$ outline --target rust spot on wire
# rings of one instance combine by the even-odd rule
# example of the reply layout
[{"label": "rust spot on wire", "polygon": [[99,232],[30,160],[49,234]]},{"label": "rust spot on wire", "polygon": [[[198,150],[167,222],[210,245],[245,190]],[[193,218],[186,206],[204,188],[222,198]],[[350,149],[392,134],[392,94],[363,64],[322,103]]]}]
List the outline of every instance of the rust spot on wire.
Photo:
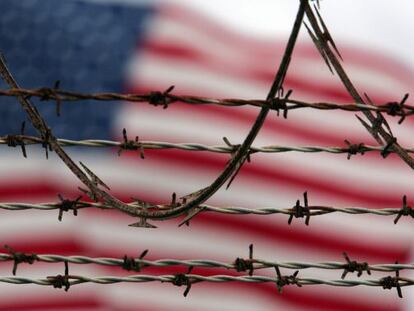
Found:
[{"label": "rust spot on wire", "polygon": [[401,117],[399,121],[398,120],[398,124],[400,124],[405,120],[406,116],[405,103],[409,96],[409,95],[410,94],[406,93],[400,102],[389,102],[384,105],[388,110],[387,109],[386,113],[392,116],[400,115]]},{"label": "rust spot on wire", "polygon": [[[132,271],[131,270],[135,271],[140,272],[143,266],[142,265],[142,264],[137,262],[134,257],[128,257],[126,254],[123,259],[122,268],[128,271]],[[148,249],[147,249],[143,251],[138,259],[141,260],[147,255],[148,251]]]},{"label": "rust spot on wire", "polygon": [[347,253],[345,251],[343,254],[347,262],[344,266],[344,270],[341,276],[341,279],[344,279],[348,273],[350,273],[357,272],[357,276],[360,277],[365,270],[369,276],[371,273],[368,262],[363,262],[351,261]]},{"label": "rust spot on wire", "polygon": [[287,102],[291,94],[292,94],[293,90],[288,90],[288,91],[284,97],[283,98],[284,91],[283,87],[280,87],[278,92],[278,96],[271,100],[271,102],[270,109],[278,111],[277,112],[277,116],[279,116],[280,111],[278,110],[283,110],[283,116],[286,120],[287,118],[288,109]]},{"label": "rust spot on wire", "polygon": [[350,160],[351,156],[359,153],[362,155],[364,155],[365,152],[364,147],[365,147],[363,143],[355,144],[351,144],[346,138],[344,141],[347,145],[348,146],[348,150],[347,159]]},{"label": "rust spot on wire", "polygon": [[[389,276],[380,279],[380,284],[383,288],[384,289],[391,289],[395,287],[397,289],[398,297],[403,299],[401,287],[399,283],[400,278],[399,274],[399,270],[397,270],[395,271],[396,275],[395,277]],[[398,264],[398,260],[394,263]]]},{"label": "rust spot on wire", "polygon": [[254,261],[253,256],[253,244],[250,244],[249,247],[249,259],[245,259],[237,257],[235,261],[234,260],[234,265],[237,272],[249,271],[249,275],[252,276],[254,271],[254,267],[253,265]]},{"label": "rust spot on wire", "polygon": [[[189,278],[186,274],[180,273],[175,275],[173,281],[172,279],[172,284],[174,284],[176,286],[186,286],[186,290],[184,291],[183,295],[185,298],[188,294],[190,290],[193,283],[196,283],[192,281],[191,282],[190,276]],[[190,274],[193,268],[194,267],[190,266],[187,272],[187,274]]]},{"label": "rust spot on wire", "polygon": [[22,153],[25,158],[27,158],[27,156],[24,139],[25,131],[25,123],[23,120],[21,127],[21,135],[7,135],[6,138],[6,142],[7,146],[12,147],[21,146]]},{"label": "rust spot on wire", "polygon": [[124,128],[122,134],[123,132],[123,140],[124,140],[122,144],[120,144],[118,152],[118,156],[120,156],[123,150],[130,150],[134,151],[136,150],[140,150],[140,155],[141,159],[144,159],[145,157],[144,153],[144,149],[142,145],[139,141],[139,137],[137,136],[136,135],[135,140],[128,140],[127,133],[126,129]]},{"label": "rust spot on wire", "polygon": [[59,197],[60,202],[58,205],[59,210],[58,219],[60,221],[62,221],[63,212],[67,212],[71,210],[73,210],[73,215],[76,216],[78,215],[78,211],[77,209],[79,202],[79,201],[82,197],[83,196],[79,196],[74,200],[72,200],[64,199],[61,194],[58,194],[58,199]]},{"label": "rust spot on wire", "polygon": [[68,291],[70,287],[69,277],[70,278],[69,272],[68,261],[66,261],[64,262],[65,266],[65,274],[63,275],[59,274],[55,276],[48,276],[47,278],[54,288],[63,288],[64,286],[64,290],[67,291]]},{"label": "rust spot on wire", "polygon": [[157,91],[151,92],[148,99],[149,104],[156,106],[161,105],[162,105],[164,110],[165,109],[169,107],[168,106],[173,100],[171,96],[169,96],[169,93],[173,90],[175,86],[171,86],[163,92]]},{"label": "rust spot on wire", "polygon": [[407,198],[405,194],[403,197],[403,205],[399,212],[398,213],[397,217],[394,220],[394,224],[397,224],[399,220],[402,216],[412,216],[410,217],[414,218],[414,211],[411,207],[407,205]]},{"label": "rust spot on wire", "polygon": [[44,87],[37,90],[39,92],[41,101],[47,101],[53,99],[56,101],[56,112],[57,116],[60,116],[61,100],[61,98],[59,94],[60,80],[56,80],[58,81],[55,81],[54,86],[53,88]]},{"label": "rust spot on wire", "polygon": [[296,205],[291,209],[291,213],[288,222],[289,226],[290,225],[293,219],[293,217],[297,218],[301,218],[306,217],[305,222],[305,223],[308,227],[309,223],[311,214],[308,205],[308,201],[307,192],[304,192],[303,197],[304,195],[304,206],[300,205],[300,200],[296,200]]},{"label": "rust spot on wire", "polygon": [[283,287],[290,285],[297,285],[298,287],[302,287],[302,285],[300,284],[298,279],[297,276],[299,272],[299,270],[295,271],[292,275],[285,275],[287,276],[282,275],[278,266],[276,264],[275,268],[277,276],[276,285],[278,289],[279,294],[281,294],[283,289]]},{"label": "rust spot on wire", "polygon": [[35,262],[34,261],[38,260],[38,256],[34,253],[30,254],[26,254],[22,252],[17,252],[13,249],[7,245],[3,246],[10,254],[13,258],[14,262],[12,271],[13,275],[16,275],[17,268],[20,263],[25,263],[32,264]]}]

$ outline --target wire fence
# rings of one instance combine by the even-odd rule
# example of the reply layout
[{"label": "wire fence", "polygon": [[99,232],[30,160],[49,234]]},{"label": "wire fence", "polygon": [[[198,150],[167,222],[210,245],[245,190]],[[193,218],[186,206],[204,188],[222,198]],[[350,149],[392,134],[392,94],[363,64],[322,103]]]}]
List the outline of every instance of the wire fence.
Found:
[{"label": "wire fence", "polygon": [[[74,200],[65,199],[59,195],[60,202],[39,204],[11,203],[1,203],[0,208],[14,211],[31,209],[44,210],[59,210],[58,219],[62,219],[63,212],[72,211],[76,216],[78,209],[89,208],[116,209],[140,220],[132,226],[145,227],[155,227],[146,220],[158,221],[181,218],[180,225],[185,224],[201,212],[213,212],[236,215],[252,214],[259,215],[284,214],[289,216],[288,225],[295,218],[305,218],[305,224],[309,225],[310,217],[332,213],[367,214],[386,216],[395,216],[394,224],[403,216],[414,217],[414,213],[404,195],[402,207],[375,209],[351,207],[310,206],[305,192],[302,205],[299,199],[292,208],[267,208],[217,207],[204,204],[227,182],[229,186],[245,162],[250,160],[251,155],[258,152],[268,153],[293,151],[302,152],[326,152],[338,154],[345,153],[349,158],[354,155],[377,150],[384,158],[393,153],[400,157],[410,168],[414,170],[414,161],[410,154],[414,152],[414,148],[404,148],[398,143],[382,113],[399,117],[399,124],[414,113],[414,107],[406,104],[408,93],[399,101],[375,105],[366,94],[364,99],[357,91],[341,65],[341,56],[317,8],[312,8],[307,1],[301,0],[293,28],[278,70],[266,100],[216,99],[192,96],[174,95],[172,86],[163,92],[157,91],[144,94],[125,94],[109,93],[89,94],[60,90],[58,81],[54,88],[24,89],[19,87],[3,58],[0,58],[0,73],[9,86],[9,90],[0,90],[0,96],[15,96],[26,112],[39,137],[25,135],[23,123],[20,135],[10,134],[0,138],[0,144],[22,148],[23,156],[27,156],[25,145],[41,144],[47,153],[53,150],[85,187],[81,189],[93,202],[81,201],[81,196]],[[123,282],[165,282],[180,286],[186,286],[185,297],[193,284],[201,282],[225,282],[274,283],[280,292],[284,286],[328,285],[337,287],[372,286],[387,289],[397,288],[398,296],[402,298],[401,287],[414,285],[414,279],[399,277],[399,271],[405,269],[414,270],[414,264],[391,264],[373,265],[352,261],[344,253],[345,262],[308,263],[304,262],[277,262],[254,259],[251,245],[249,259],[238,258],[230,263],[207,260],[184,260],[164,259],[152,261],[144,259],[146,251],[138,258],[92,258],[84,256],[41,255],[20,253],[8,248],[10,254],[0,253],[0,261],[14,261],[13,275],[19,263],[49,262],[65,262],[65,274],[39,279],[20,277],[0,277],[0,282],[16,284],[34,284],[67,289],[71,286],[84,283],[111,284]],[[64,102],[90,99],[100,101],[119,100],[145,103],[166,108],[171,104],[179,102],[195,105],[250,106],[259,107],[260,111],[247,136],[241,144],[234,145],[224,138],[225,145],[216,146],[188,143],[181,144],[164,142],[129,140],[125,128],[123,132],[123,141],[97,140],[68,140],[55,137],[51,129],[30,100],[35,96],[42,101],[52,100],[56,101],[56,113],[60,115],[60,106]],[[178,201],[174,193],[171,201],[164,204],[153,204],[145,201],[123,202],[108,193],[109,187],[93,172],[81,162],[77,164],[64,150],[64,146],[107,147],[117,147],[120,153],[124,150],[139,151],[143,159],[145,149],[176,149],[192,151],[204,151],[230,154],[231,158],[224,169],[210,185],[185,196]],[[301,147],[275,146],[252,147],[252,144],[262,127],[270,110],[281,112],[285,119],[289,111],[302,108],[329,110],[359,111],[363,113],[368,121],[357,118],[379,145],[352,144],[345,139],[345,147],[305,146]],[[308,22],[304,24],[317,49],[331,71],[337,74],[355,103],[351,104],[339,104],[322,102],[312,103],[291,99],[292,90],[285,92],[283,85],[298,35],[306,15]],[[174,275],[132,275],[124,277],[88,277],[69,274],[69,264],[97,264],[111,266],[120,266],[127,270],[139,271],[146,267],[184,266],[189,268],[188,272]],[[298,271],[309,268],[336,270],[343,270],[341,280],[325,280],[317,278],[298,278]],[[238,272],[249,271],[249,275],[215,275],[207,276],[190,273],[196,267],[233,269]],[[357,272],[359,276],[372,271],[395,272],[395,275],[372,280],[344,280],[347,273]],[[252,275],[255,269],[273,268],[276,273],[275,277]],[[279,268],[298,270],[292,275],[282,275]]]}]

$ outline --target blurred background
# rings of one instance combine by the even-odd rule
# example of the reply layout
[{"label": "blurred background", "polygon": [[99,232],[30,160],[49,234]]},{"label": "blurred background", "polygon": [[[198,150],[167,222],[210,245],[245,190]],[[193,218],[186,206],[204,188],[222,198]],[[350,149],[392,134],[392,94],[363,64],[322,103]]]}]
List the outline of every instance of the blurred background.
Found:
[{"label": "blurred background", "polygon": [[[300,1],[240,0],[168,0],[162,1],[116,0],[0,0],[0,47],[15,78],[23,88],[52,87],[58,79],[62,89],[85,92],[112,92],[139,93],[164,90],[175,84],[173,93],[221,98],[265,99],[282,56]],[[412,221],[405,217],[395,226],[392,217],[332,215],[311,218],[309,227],[300,219],[294,219],[289,227],[287,215],[259,216],[227,216],[204,212],[193,219],[190,226],[177,227],[178,219],[155,223],[157,230],[128,227],[135,219],[113,211],[82,209],[77,217],[66,212],[59,223],[57,211],[0,211],[0,243],[27,252],[110,257],[139,256],[144,249],[150,249],[146,259],[207,259],[231,262],[238,257],[247,257],[249,244],[254,243],[254,257],[282,261],[343,261],[344,250],[354,260],[376,263],[412,262]],[[43,286],[0,284],[0,310],[276,310],[410,310],[412,289],[403,288],[403,301],[392,291],[366,287],[336,288],[326,286],[286,287],[280,296],[274,284],[204,283],[194,285],[186,299],[182,295],[185,288],[163,283],[103,285],[89,284],[73,286],[68,292]],[[265,207],[292,207],[307,190],[310,204],[344,207],[400,208],[405,193],[412,202],[411,191],[413,175],[409,167],[394,155],[383,158],[376,152],[353,156],[349,161],[346,154],[309,153],[253,154],[251,163],[246,163],[228,190],[221,190],[207,203],[220,206]],[[241,144],[260,110],[253,107],[194,106],[177,102],[164,109],[141,103],[83,101],[63,103],[59,118],[54,103],[32,99],[57,137],[72,139],[122,139],[122,129],[126,128],[130,139],[138,135],[140,140],[223,145],[223,135],[233,144]],[[414,73],[413,40],[409,24],[414,5],[409,1],[327,1],[321,1],[321,13],[344,59],[344,66],[360,93],[366,92],[378,104],[398,100],[413,91]],[[137,152],[124,152],[118,157],[116,148],[66,148],[74,160],[83,162],[111,187],[111,194],[127,202],[132,197],[159,203],[169,202],[173,192],[182,197],[211,183],[229,160],[229,154],[172,150],[146,150],[144,161]],[[71,200],[80,195],[78,181],[53,152],[47,161],[40,146],[27,146],[28,159],[24,158],[19,149],[2,145],[0,152],[0,201],[5,202],[56,202],[58,193]],[[353,143],[377,144],[351,112],[298,109],[289,112],[286,120],[272,111],[253,145],[314,146],[345,146],[344,138]],[[332,75],[302,27],[284,87],[293,90],[291,98],[319,102],[353,103],[337,77]],[[35,133],[16,99],[2,97],[0,103],[0,136],[19,133],[22,121],[26,121],[27,133]],[[41,277],[63,273],[63,264],[19,264],[18,276]],[[413,123],[410,117],[398,126],[398,118],[386,117],[401,146],[411,147]],[[121,269],[94,265],[70,265],[70,273],[94,276],[129,274]],[[300,270],[299,276],[339,280],[342,271]],[[183,268],[146,268],[143,273],[156,274],[185,273]],[[0,263],[0,275],[11,276],[12,263]],[[195,268],[193,273],[220,274],[229,271]],[[274,276],[272,269],[254,274]],[[374,273],[370,277],[376,279],[389,274]],[[402,276],[411,277],[408,271],[402,271]]]}]

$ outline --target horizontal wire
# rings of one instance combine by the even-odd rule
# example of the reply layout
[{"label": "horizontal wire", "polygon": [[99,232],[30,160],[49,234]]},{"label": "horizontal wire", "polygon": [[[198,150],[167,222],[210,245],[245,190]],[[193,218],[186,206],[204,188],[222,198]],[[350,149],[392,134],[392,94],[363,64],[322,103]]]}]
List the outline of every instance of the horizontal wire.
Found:
[{"label": "horizontal wire", "polygon": [[[383,216],[397,215],[401,212],[401,208],[388,208],[374,209],[358,207],[343,207],[321,206],[308,206],[311,216],[323,215],[338,212],[336,213],[341,213],[357,215],[368,214]],[[284,214],[289,215],[295,214],[294,208],[277,208],[273,207],[253,208],[249,208],[233,206],[225,207],[220,207],[202,204],[198,207],[206,212],[215,212],[225,214],[236,214],[245,215],[249,214],[258,215]],[[0,209],[15,211],[32,209],[39,210],[57,210],[61,209],[61,202],[45,203],[26,203],[4,202],[0,204]],[[103,203],[80,201],[75,203],[71,209],[95,208],[106,209],[116,209]],[[158,209],[165,209],[169,206],[156,204],[150,207]],[[127,204],[131,206],[136,206],[137,202]]]},{"label": "horizontal wire", "polygon": [[[70,285],[75,285],[85,283],[108,284],[112,284],[124,282],[132,283],[161,282],[175,283],[177,279],[177,275],[149,275],[142,274],[138,275],[133,275],[125,277],[110,276],[94,277],[90,277],[74,275],[69,275]],[[234,276],[228,275],[219,275],[205,276],[194,274],[180,274],[181,277],[189,280],[189,282],[211,282],[215,283],[234,282],[259,283],[277,283],[279,279],[276,277],[270,277],[255,275]],[[317,278],[295,278],[295,283],[302,286],[309,285],[325,285],[339,287],[352,287],[359,286],[382,287],[384,283],[382,279],[366,280],[325,280]],[[10,277],[0,277],[0,282],[4,283],[19,284],[32,284],[48,286],[54,285],[53,279],[36,279],[25,277],[20,277],[12,276]],[[398,280],[400,287],[414,285],[414,279],[399,277]]]},{"label": "horizontal wire", "polygon": [[[230,263],[204,259],[192,259],[186,260],[170,259],[150,260],[135,258],[127,258],[133,261],[136,267],[140,269],[147,267],[163,267],[180,266],[189,267],[220,268],[237,270],[237,265],[234,261]],[[310,262],[290,261],[273,261],[258,259],[242,259],[246,262],[252,262],[253,266],[253,270],[278,267],[281,268],[297,270],[306,269],[341,270],[345,269],[348,263],[335,261],[315,263]],[[36,261],[50,263],[57,263],[66,262],[74,264],[94,264],[108,266],[116,266],[123,267],[125,263],[125,259],[112,258],[106,257],[91,257],[75,255],[73,256],[67,256],[51,254],[36,254]],[[391,272],[403,270],[414,270],[414,263],[408,263],[406,264],[380,264],[366,265],[365,270],[383,272]],[[11,254],[5,253],[0,253],[0,262],[14,261],[15,257]]]},{"label": "horizontal wire", "polygon": [[[332,146],[334,147],[308,146],[290,146],[270,145],[259,147],[251,147],[249,153],[270,153],[293,152],[315,153],[324,152],[338,154],[343,153],[363,153],[373,151],[381,152],[384,150],[384,146],[376,146],[361,144],[359,144],[354,152],[351,145],[344,147]],[[206,145],[194,143],[173,143],[157,141],[140,141],[135,143],[135,150],[142,148],[143,150],[148,149],[176,149],[188,151],[205,151],[219,153],[233,153],[238,145]],[[63,146],[96,147],[117,147],[123,149],[128,149],[129,147],[124,148],[125,142],[119,141],[94,139],[82,140],[74,140],[58,138],[58,143]],[[11,136],[19,141],[11,147],[19,146],[21,142],[27,145],[38,144],[42,144],[43,140],[39,137],[23,135],[8,135],[0,137],[0,144],[10,145],[9,138]],[[407,148],[406,151],[410,153],[414,153],[414,148]],[[392,153],[393,149],[388,151]]]},{"label": "horizontal wire", "polygon": [[[15,88],[4,90],[0,90],[0,96],[21,96],[38,97],[43,100],[70,101],[86,100],[109,101],[119,100],[133,102],[147,102],[155,106],[160,105],[165,107],[174,102],[181,102],[189,104],[202,105],[211,104],[232,107],[250,105],[248,106],[263,107],[269,105],[268,101],[255,99],[251,100],[237,99],[232,98],[228,99],[216,99],[196,96],[178,95],[174,95],[169,92],[161,92],[157,91],[141,94],[103,93],[83,93],[67,91],[59,89],[43,87],[44,88],[31,89]],[[319,102],[311,103],[298,100],[288,99],[274,99],[278,102],[270,109],[279,111],[279,109],[290,110],[301,108],[310,108],[322,110],[366,111],[371,111],[384,112],[394,116],[408,116],[414,114],[414,106],[405,105],[403,106],[396,102],[389,102],[381,105],[373,106],[358,104],[342,104],[323,102]]]}]

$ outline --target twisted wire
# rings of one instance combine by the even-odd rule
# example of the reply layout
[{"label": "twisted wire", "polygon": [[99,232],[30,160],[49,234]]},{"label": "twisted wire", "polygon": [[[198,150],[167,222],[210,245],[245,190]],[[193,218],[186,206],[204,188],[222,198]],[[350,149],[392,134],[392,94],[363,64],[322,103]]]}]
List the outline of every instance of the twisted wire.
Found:
[{"label": "twisted wire", "polygon": [[[147,275],[142,274],[138,275],[133,275],[125,277],[106,276],[98,277],[92,277],[73,275],[69,276],[71,286],[84,283],[109,284],[114,284],[123,282],[134,283],[157,282],[165,282],[172,283],[176,282],[176,275]],[[279,279],[276,277],[270,277],[255,275],[251,276],[247,275],[243,276],[219,275],[205,276],[194,274],[182,274],[182,276],[188,279],[192,282],[209,282],[218,283],[231,282],[262,283],[277,283]],[[337,287],[351,287],[360,286],[383,287],[383,283],[382,279],[374,280],[325,280],[317,278],[296,278],[296,284],[303,286],[310,285],[325,285]],[[0,282],[4,283],[19,284],[32,284],[48,286],[53,285],[53,280],[49,279],[36,279],[25,277],[15,277],[0,277]],[[414,285],[414,279],[398,277],[400,287]]]},{"label": "twisted wire", "polygon": [[[321,206],[309,206],[312,216],[324,215],[337,212],[338,213],[357,215],[369,214],[383,216],[390,216],[399,214],[402,209],[394,208],[388,208],[374,209],[358,207],[343,207]],[[199,205],[200,209],[204,212],[215,212],[225,214],[248,215],[246,214],[259,215],[281,214],[290,215],[294,214],[293,208],[277,208],[273,207],[251,208],[231,206],[227,207],[220,207],[208,205]],[[60,208],[61,203],[23,203],[5,202],[0,204],[0,209],[15,211],[32,209],[37,210],[56,210]],[[92,202],[80,201],[75,205],[75,209],[90,208],[111,209],[115,209],[115,208],[100,202]],[[153,207],[160,209],[166,209],[167,205],[154,205]],[[136,206],[136,202],[128,203],[129,206]]]},{"label": "twisted wire", "polygon": [[[213,260],[201,259],[191,259],[187,260],[171,259],[150,260],[135,258],[131,258],[137,266],[141,268],[150,267],[163,267],[180,266],[189,267],[220,268],[237,270],[237,266],[235,262],[222,262]],[[295,270],[310,269],[310,268],[328,270],[342,270],[346,267],[347,263],[334,261],[317,263],[296,261],[273,261],[258,259],[253,259],[253,270],[278,267],[282,268]],[[106,266],[117,266],[122,267],[124,264],[124,259],[119,258],[99,257],[91,257],[75,255],[73,256],[67,256],[52,254],[36,254],[36,261],[50,263],[57,263],[66,262],[74,264],[94,264]],[[409,263],[405,264],[379,264],[367,265],[367,269],[371,271],[386,272],[393,272],[403,270],[414,270],[414,263]],[[4,253],[0,253],[0,262],[6,262],[15,260],[12,254]]]},{"label": "twisted wire", "polygon": [[[139,141],[136,145],[145,149],[175,149],[189,151],[205,151],[217,153],[227,153],[231,154],[234,150],[234,146],[222,145],[206,145],[195,143],[173,143],[157,141]],[[334,146],[330,147],[314,146],[290,146],[268,145],[259,147],[252,146],[249,150],[250,153],[270,153],[293,152],[316,153],[324,152],[337,154],[346,153],[350,153],[351,147],[344,147]],[[124,142],[119,141],[94,139],[80,140],[73,140],[60,138],[56,140],[62,146],[95,147],[114,147],[123,148]],[[12,136],[23,141],[25,145],[42,144],[43,140],[39,137],[23,135],[14,135]],[[384,146],[376,146],[361,144],[363,145],[358,146],[358,152],[362,153],[375,151],[380,152],[384,151]],[[2,136],[0,139],[0,144],[8,145],[8,140],[7,136]],[[405,150],[410,153],[414,153],[414,148],[406,148]]]},{"label": "twisted wire", "polygon": [[[197,96],[179,95],[175,95],[168,92],[152,92],[141,94],[126,94],[109,92],[97,93],[87,93],[73,92],[59,89],[43,87],[34,89],[12,88],[5,90],[0,90],[0,96],[16,97],[21,96],[38,97],[44,100],[51,100],[72,102],[82,100],[111,101],[118,100],[132,102],[147,102],[153,105],[168,105],[175,102],[180,102],[195,105],[217,105],[230,107],[245,106],[264,107],[270,105],[267,101],[259,99],[248,99],[250,100],[232,98],[226,99],[217,99]],[[312,103],[288,98],[282,100],[286,106],[284,109],[289,110],[304,108],[311,108],[321,110],[365,111],[384,112],[392,115],[401,116],[408,116],[414,114],[414,106],[404,105],[403,109],[392,110],[392,103],[386,103],[375,106],[369,106],[355,103],[347,104],[343,104],[324,102],[316,102]],[[277,106],[269,108],[272,110],[278,110]],[[157,97],[157,101],[153,102],[155,93]]]}]

